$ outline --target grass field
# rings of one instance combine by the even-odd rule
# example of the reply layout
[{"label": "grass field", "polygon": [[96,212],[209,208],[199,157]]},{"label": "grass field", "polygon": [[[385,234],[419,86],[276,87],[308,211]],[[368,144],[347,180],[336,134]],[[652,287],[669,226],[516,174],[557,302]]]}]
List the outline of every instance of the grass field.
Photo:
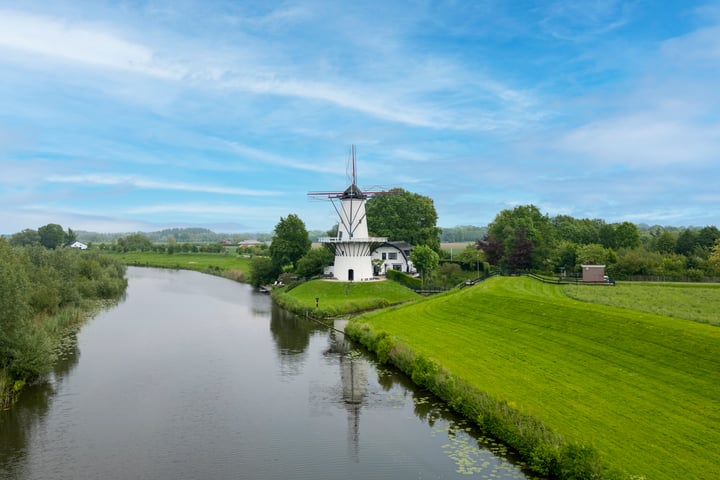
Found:
[{"label": "grass field", "polygon": [[716,325],[720,325],[720,284],[696,283],[644,283],[620,282],[613,288],[599,288],[580,285],[566,285],[564,289],[567,295],[578,300],[640,311]]},{"label": "grass field", "polygon": [[[691,321],[568,299],[562,286],[544,284],[527,278],[493,278],[475,286],[391,310],[368,313],[354,320],[378,332],[385,332],[418,353],[438,363],[457,377],[521,412],[542,421],[548,428],[574,442],[592,444],[607,465],[647,479],[720,479],[720,328]],[[611,291],[610,287],[587,289]],[[715,303],[720,291],[715,289]]]},{"label": "grass field", "polygon": [[155,252],[129,252],[123,253],[109,252],[109,254],[119,259],[127,265],[183,269],[222,274],[227,277],[242,281],[245,273],[249,271],[251,259],[243,257],[233,253],[177,253],[171,254]]},{"label": "grass field", "polygon": [[[321,280],[314,280],[301,284],[290,291],[276,290],[273,294],[276,301],[285,308],[296,313],[308,310],[319,316],[330,316],[388,306],[422,298],[421,296],[409,289],[392,281],[355,282],[351,283]],[[316,309],[316,298],[318,298],[318,306]]]}]

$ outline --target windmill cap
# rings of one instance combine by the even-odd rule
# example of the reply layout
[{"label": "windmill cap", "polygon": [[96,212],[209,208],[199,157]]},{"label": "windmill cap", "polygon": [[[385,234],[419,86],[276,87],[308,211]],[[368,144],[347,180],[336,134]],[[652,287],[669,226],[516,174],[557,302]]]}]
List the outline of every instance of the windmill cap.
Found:
[{"label": "windmill cap", "polygon": [[343,199],[350,198],[365,198],[365,196],[361,190],[354,184],[352,184],[344,191],[341,198]]}]

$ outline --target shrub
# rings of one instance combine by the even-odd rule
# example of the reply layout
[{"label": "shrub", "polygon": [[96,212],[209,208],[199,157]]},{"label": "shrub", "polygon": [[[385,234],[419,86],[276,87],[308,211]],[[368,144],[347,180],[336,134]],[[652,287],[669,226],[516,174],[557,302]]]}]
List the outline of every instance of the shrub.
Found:
[{"label": "shrub", "polygon": [[422,282],[420,278],[413,277],[409,275],[399,271],[393,270],[389,270],[385,273],[387,278],[403,285],[409,288],[414,289],[420,289],[422,286]]}]

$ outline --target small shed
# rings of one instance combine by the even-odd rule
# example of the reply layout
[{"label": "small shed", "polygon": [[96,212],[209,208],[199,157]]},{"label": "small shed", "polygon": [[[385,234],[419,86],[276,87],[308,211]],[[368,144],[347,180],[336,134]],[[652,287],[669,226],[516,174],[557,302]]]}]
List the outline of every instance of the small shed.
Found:
[{"label": "small shed", "polygon": [[605,282],[605,265],[582,265],[582,278],[583,282]]},{"label": "small shed", "polygon": [[81,242],[77,241],[76,241],[69,245],[70,248],[76,248],[82,250],[84,250],[88,248],[87,245]]}]

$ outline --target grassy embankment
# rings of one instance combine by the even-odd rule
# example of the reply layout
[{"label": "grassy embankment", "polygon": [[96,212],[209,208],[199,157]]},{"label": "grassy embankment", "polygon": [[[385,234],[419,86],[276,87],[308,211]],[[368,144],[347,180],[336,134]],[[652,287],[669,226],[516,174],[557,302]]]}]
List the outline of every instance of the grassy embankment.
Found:
[{"label": "grassy embankment", "polygon": [[[300,314],[307,311],[316,317],[328,317],[340,314],[384,307],[420,299],[420,295],[405,287],[391,281],[355,282],[350,283],[321,280],[314,280],[301,284],[289,291],[285,288],[273,290],[273,298],[282,307],[290,311]],[[316,307],[316,298],[319,298],[318,307]]]},{"label": "grassy embankment", "polygon": [[221,276],[242,282],[246,280],[246,276],[251,262],[250,258],[240,256],[234,253],[191,253],[179,252],[171,254],[156,252],[109,252],[111,256],[118,259],[127,265],[192,270]]},{"label": "grassy embankment", "polygon": [[[414,381],[434,391],[461,412],[516,449],[538,471],[555,478],[645,478],[649,479],[720,478],[720,345],[720,328],[691,321],[568,299],[561,286],[543,284],[527,278],[495,278],[466,289],[394,309],[368,313],[351,322],[347,332],[377,350],[381,360],[388,359],[410,374]],[[719,289],[710,303],[700,308],[700,318],[717,318]],[[641,287],[632,306],[663,302],[662,296],[645,303],[639,299],[646,293]],[[613,288],[586,287],[588,295],[612,294]],[[671,297],[665,308],[681,317],[683,309],[670,306],[677,298]]]},{"label": "grassy embankment", "polygon": [[614,288],[590,288],[580,285],[565,285],[564,290],[567,295],[578,300],[646,312],[676,318],[690,320],[713,325],[720,325],[720,284],[698,283],[638,283],[618,282]]}]

